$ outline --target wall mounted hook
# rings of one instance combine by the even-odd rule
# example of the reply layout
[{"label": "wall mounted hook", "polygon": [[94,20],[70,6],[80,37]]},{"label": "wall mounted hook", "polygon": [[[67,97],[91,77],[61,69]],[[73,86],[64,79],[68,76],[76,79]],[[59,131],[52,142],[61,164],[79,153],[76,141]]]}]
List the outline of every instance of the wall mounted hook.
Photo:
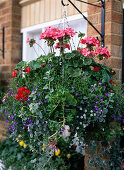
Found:
[{"label": "wall mounted hook", "polygon": [[62,5],[64,6],[68,6],[70,4],[66,4],[62,1],[64,0],[61,0]]}]

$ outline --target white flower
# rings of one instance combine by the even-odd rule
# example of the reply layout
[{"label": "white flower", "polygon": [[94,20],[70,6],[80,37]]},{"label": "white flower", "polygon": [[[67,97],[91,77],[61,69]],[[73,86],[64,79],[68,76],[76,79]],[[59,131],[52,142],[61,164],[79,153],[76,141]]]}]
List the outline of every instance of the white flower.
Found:
[{"label": "white flower", "polygon": [[64,138],[71,135],[70,128],[68,125],[65,125],[64,128],[64,132],[62,132],[62,135]]}]

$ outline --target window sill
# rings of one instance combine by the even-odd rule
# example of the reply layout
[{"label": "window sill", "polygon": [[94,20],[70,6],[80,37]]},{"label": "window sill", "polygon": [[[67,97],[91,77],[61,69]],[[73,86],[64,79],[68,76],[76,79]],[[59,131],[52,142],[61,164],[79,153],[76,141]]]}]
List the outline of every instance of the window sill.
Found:
[{"label": "window sill", "polygon": [[22,0],[18,3],[22,6],[25,6],[38,1],[40,0]]}]

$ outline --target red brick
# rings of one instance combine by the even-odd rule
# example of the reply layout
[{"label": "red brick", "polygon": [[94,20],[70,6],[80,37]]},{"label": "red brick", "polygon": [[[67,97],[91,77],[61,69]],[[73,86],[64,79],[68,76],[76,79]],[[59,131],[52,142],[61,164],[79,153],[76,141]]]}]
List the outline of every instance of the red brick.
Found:
[{"label": "red brick", "polygon": [[12,8],[10,7],[8,7],[2,10],[2,15],[5,15],[12,12]]},{"label": "red brick", "polygon": [[94,24],[98,24],[98,15],[96,14],[88,17],[89,21],[91,21],[93,25]]},{"label": "red brick", "polygon": [[122,57],[122,46],[112,45],[111,48],[112,48],[111,55],[117,57]]},{"label": "red brick", "polygon": [[122,2],[120,1],[113,1],[112,6],[112,10],[119,12],[123,13],[122,12]]},{"label": "red brick", "polygon": [[122,60],[117,58],[111,58],[110,63],[113,68],[121,69],[122,67]]},{"label": "red brick", "polygon": [[10,70],[10,65],[6,66],[8,65],[2,66],[0,64],[0,71],[3,72],[9,72]]},{"label": "red brick", "polygon": [[112,21],[119,23],[123,24],[121,23],[123,23],[123,17],[122,13],[117,13],[119,12],[112,11]]},{"label": "red brick", "polygon": [[123,25],[119,23],[112,22],[112,31],[111,29],[112,33],[122,35],[122,33]]},{"label": "red brick", "polygon": [[116,35],[112,35],[112,39],[111,37],[112,41],[112,44],[115,45],[122,45],[122,36]]}]

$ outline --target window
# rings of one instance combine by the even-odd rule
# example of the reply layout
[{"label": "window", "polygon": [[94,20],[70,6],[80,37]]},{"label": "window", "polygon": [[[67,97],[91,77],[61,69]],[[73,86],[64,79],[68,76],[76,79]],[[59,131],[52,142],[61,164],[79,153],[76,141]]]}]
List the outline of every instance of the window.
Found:
[{"label": "window", "polygon": [[[46,43],[45,44],[45,40],[39,40],[41,33],[44,32],[45,29],[50,26],[52,27],[56,27],[61,28],[63,27],[63,23],[61,21],[63,20],[59,19],[61,20],[50,21],[52,22],[45,23],[22,29],[21,31],[23,34],[23,60],[26,61],[30,61],[37,58],[39,56],[44,53],[41,49],[36,43],[34,46],[34,48],[30,48],[28,43],[27,45],[26,43],[26,39],[29,38],[34,38],[38,44],[40,44],[44,50],[46,54],[48,54],[50,50]],[[69,27],[68,26],[72,28],[77,32],[80,32],[78,31],[85,33],[87,36],[87,22],[83,19],[81,15],[75,15],[73,16],[67,17],[67,21],[69,22],[65,22],[65,27]],[[72,49],[74,50],[78,43],[78,35],[75,35],[71,41]],[[87,13],[84,13],[85,16],[87,16]],[[58,50],[56,50],[57,55],[58,54]],[[35,47],[35,51],[34,49]]]}]

